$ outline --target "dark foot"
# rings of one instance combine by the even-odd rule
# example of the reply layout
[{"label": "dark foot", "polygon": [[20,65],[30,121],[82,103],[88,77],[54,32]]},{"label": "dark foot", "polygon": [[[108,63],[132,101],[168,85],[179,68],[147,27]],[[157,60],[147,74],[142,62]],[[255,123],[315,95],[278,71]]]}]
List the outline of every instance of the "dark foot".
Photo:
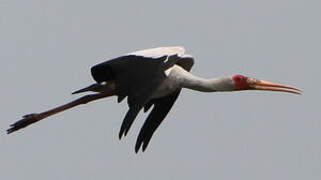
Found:
[{"label": "dark foot", "polygon": [[11,128],[7,130],[7,134],[9,134],[13,132],[23,128],[29,125],[42,119],[42,118],[39,114],[33,113],[34,114],[29,114],[22,117],[24,118],[18,121],[13,124],[10,125]]}]

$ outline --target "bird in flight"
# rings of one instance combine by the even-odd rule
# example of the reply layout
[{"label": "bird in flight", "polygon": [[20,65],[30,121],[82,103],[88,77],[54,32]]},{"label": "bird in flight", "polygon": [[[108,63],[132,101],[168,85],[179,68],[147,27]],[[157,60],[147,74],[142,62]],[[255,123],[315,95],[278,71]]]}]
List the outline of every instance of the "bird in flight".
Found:
[{"label": "bird in flight", "polygon": [[142,127],[137,138],[135,149],[136,154],[141,147],[144,153],[154,133],[169,112],[180,93],[182,88],[185,88],[203,92],[218,92],[231,91],[254,90],[274,91],[301,94],[301,90],[295,87],[270,82],[248,77],[241,75],[235,75],[217,78],[207,79],[196,76],[190,73],[190,71],[194,63],[194,58],[190,55],[185,54],[185,48],[178,46],[172,47],[163,47],[148,49],[137,51],[103,62],[92,67],[91,72],[93,79],[97,82],[87,87],[71,93],[74,94],[91,91],[95,93],[86,95],[66,104],[57,107],[40,113],[34,113],[26,115],[20,120],[11,125],[7,132],[9,134],[50,116],[79,105],[88,103],[95,100],[112,96],[117,96],[119,102],[123,101],[127,96],[127,101],[129,109],[124,118],[119,133],[119,139],[126,135],[139,112],[142,110],[146,112],[153,107]]}]

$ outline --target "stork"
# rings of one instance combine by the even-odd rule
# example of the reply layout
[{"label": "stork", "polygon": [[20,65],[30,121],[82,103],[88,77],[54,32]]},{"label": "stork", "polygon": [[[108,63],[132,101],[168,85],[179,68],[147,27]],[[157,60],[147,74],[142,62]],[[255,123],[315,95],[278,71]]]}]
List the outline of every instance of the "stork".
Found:
[{"label": "stork", "polygon": [[161,47],[137,51],[103,62],[92,67],[91,72],[92,76],[96,83],[72,93],[73,94],[81,93],[90,91],[95,93],[86,95],[73,101],[58,107],[39,113],[35,113],[26,115],[20,120],[11,125],[7,132],[9,134],[43,119],[81,104],[85,104],[92,101],[112,96],[118,96],[118,102],[123,101],[127,96],[127,101],[129,108],[122,123],[119,133],[119,139],[126,135],[139,112],[143,109],[145,113],[153,106],[152,110],[148,116],[141,129],[137,138],[135,149],[136,154],[141,147],[144,153],[154,133],[169,112],[180,93],[182,88],[190,89],[203,92],[221,92],[232,91],[255,90],[274,91],[301,94],[301,90],[295,87],[270,82],[248,77],[241,75],[234,75],[225,77],[209,79],[202,78],[194,75],[189,72],[194,64],[194,58],[190,55],[185,54],[185,50],[183,47],[175,46],[173,47]]}]

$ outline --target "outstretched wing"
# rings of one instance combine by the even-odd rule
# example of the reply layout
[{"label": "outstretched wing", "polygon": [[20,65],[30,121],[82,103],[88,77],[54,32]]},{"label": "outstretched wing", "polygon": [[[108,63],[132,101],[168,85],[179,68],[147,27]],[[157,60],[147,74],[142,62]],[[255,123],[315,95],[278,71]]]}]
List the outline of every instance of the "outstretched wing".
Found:
[{"label": "outstretched wing", "polygon": [[99,83],[106,81],[114,81],[116,85],[116,93],[118,96],[118,101],[120,101],[127,97],[129,109],[123,121],[119,134],[119,138],[127,134],[134,120],[139,112],[149,101],[153,93],[166,77],[164,73],[165,70],[175,64],[179,59],[178,57],[184,55],[184,48],[180,47],[163,47],[161,48],[157,48],[138,51],[95,65],[91,70],[93,78]]},{"label": "outstretched wing", "polygon": [[[145,151],[154,133],[159,126],[165,118],[175,102],[181,91],[181,89],[179,89],[179,90],[175,92],[168,96],[152,100],[147,103],[144,110],[146,112],[153,105],[154,105],[153,109],[147,118],[142,127],[139,133],[136,143],[135,148],[135,152],[137,153],[141,146],[143,152]],[[194,63],[194,61],[192,57],[188,55],[179,58],[179,60],[175,63],[178,65],[189,71],[190,71]]]},{"label": "outstretched wing", "polygon": [[153,100],[154,107],[144,123],[139,133],[136,143],[135,148],[135,149],[136,154],[141,146],[142,146],[142,151],[145,151],[150,141],[152,136],[161,123],[165,118],[172,107],[173,105],[180,93],[180,89],[179,91],[172,94],[168,96]]}]

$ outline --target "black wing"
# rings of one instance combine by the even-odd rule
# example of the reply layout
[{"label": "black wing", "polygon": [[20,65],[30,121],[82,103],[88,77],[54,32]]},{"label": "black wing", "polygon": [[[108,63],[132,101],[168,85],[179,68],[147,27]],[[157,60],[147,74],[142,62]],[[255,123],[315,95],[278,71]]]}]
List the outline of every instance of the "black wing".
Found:
[{"label": "black wing", "polygon": [[99,83],[106,81],[114,81],[117,87],[116,88],[117,92],[115,93],[122,99],[127,96],[129,105],[130,106],[133,104],[138,104],[143,105],[148,98],[147,97],[151,95],[152,91],[165,79],[164,69],[165,65],[164,61],[166,60],[167,56],[164,56],[156,59],[139,56],[131,55],[127,55],[104,62],[94,66],[91,70],[93,78]]},{"label": "black wing", "polygon": [[136,143],[135,148],[135,149],[136,154],[141,146],[142,146],[142,151],[145,151],[150,141],[152,136],[161,123],[165,118],[172,107],[173,105],[180,93],[180,89],[179,91],[175,93],[168,96],[153,100],[154,104],[154,107],[144,123],[139,133]]},{"label": "black wing", "polygon": [[[144,109],[145,113],[152,105],[154,105],[153,109],[147,118],[143,125],[143,126],[140,131],[136,142],[135,149],[136,154],[142,145],[142,151],[144,152],[146,149],[154,133],[159,126],[165,118],[175,102],[180,93],[181,89],[178,90],[178,91],[168,96],[156,99],[154,99],[150,101],[145,105]],[[176,63],[176,64],[181,66],[185,69],[189,71],[190,71],[194,63],[194,62],[193,58],[188,56],[189,57],[183,57],[179,59]]]},{"label": "black wing", "polygon": [[126,135],[140,110],[149,102],[152,94],[156,89],[162,82],[166,77],[164,73],[165,70],[175,64],[180,58],[176,55],[167,56],[165,55],[161,57],[157,58],[146,57],[133,55],[128,55],[110,60],[94,66],[91,70],[93,78],[99,83],[106,81],[114,81],[116,85],[116,88],[119,102],[123,100],[126,96],[129,105],[129,109],[123,121],[119,134],[119,139],[124,135]]}]

